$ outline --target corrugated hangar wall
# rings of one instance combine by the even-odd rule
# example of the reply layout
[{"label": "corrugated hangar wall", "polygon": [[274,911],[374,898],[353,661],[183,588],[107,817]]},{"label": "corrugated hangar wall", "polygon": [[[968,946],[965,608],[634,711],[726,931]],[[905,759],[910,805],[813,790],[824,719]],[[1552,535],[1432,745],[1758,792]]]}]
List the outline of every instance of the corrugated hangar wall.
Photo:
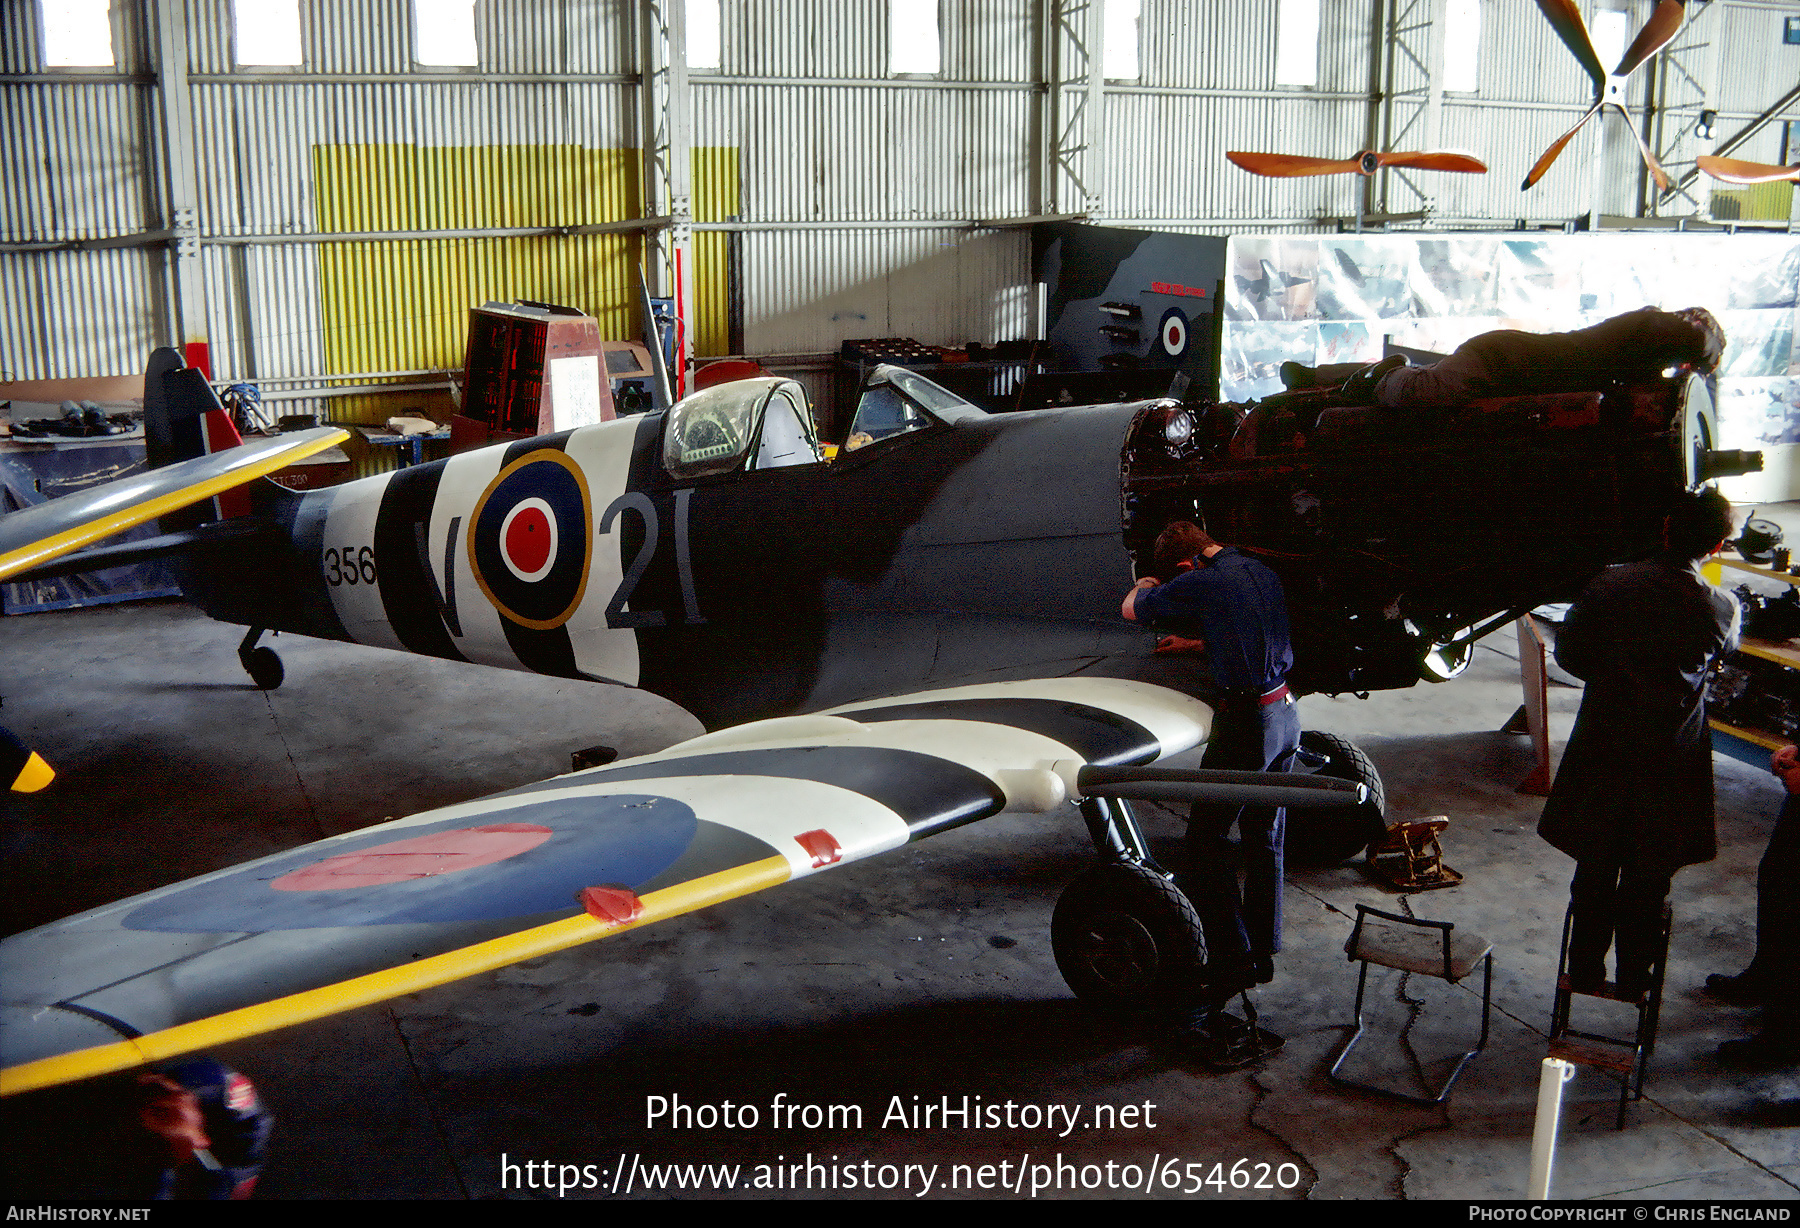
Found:
[{"label": "corrugated hangar wall", "polygon": [[[944,344],[1022,335],[1031,324],[1026,230],[974,224],[1080,212],[1101,223],[1222,233],[1317,232],[1354,213],[1357,178],[1257,179],[1224,162],[1227,147],[1344,157],[1369,146],[1469,148],[1489,160],[1490,175],[1379,176],[1367,204],[1403,213],[1430,196],[1438,225],[1554,225],[1593,209],[1628,216],[1684,216],[1709,203],[1706,181],[1659,202],[1619,121],[1607,118],[1606,162],[1594,174],[1589,130],[1529,194],[1517,187],[1531,160],[1587,108],[1590,84],[1533,4],[1482,0],[1478,88],[1431,99],[1422,65],[1446,0],[1322,0],[1316,86],[1275,85],[1278,0],[1141,0],[1138,77],[1094,83],[1088,74],[1086,7],[1066,0],[940,0],[941,69],[923,77],[891,73],[889,0],[755,0],[722,6],[721,67],[688,73],[695,237],[694,328],[697,353],[821,354],[847,337],[901,335]],[[632,334],[642,232],[646,27],[662,6],[630,0],[476,0],[478,66],[436,69],[415,63],[410,0],[301,0],[303,63],[252,69],[234,63],[231,0],[112,0],[114,68],[46,68],[38,0],[9,0],[0,18],[0,379],[130,374],[155,344],[175,341],[180,310],[201,303],[214,376],[301,388],[321,376],[443,371],[459,364],[466,308],[488,298],[530,297],[574,303],[616,335]],[[1780,41],[1794,2],[1722,0],[1693,6],[1683,35],[1631,80],[1633,112],[1678,177],[1690,170],[1700,109],[1716,110],[1720,136],[1747,127],[1800,79],[1800,48]],[[1781,155],[1782,124],[1761,128],[1733,156],[1773,162]],[[1598,0],[1582,7],[1621,9],[1632,31],[1651,13],[1651,0]]]}]

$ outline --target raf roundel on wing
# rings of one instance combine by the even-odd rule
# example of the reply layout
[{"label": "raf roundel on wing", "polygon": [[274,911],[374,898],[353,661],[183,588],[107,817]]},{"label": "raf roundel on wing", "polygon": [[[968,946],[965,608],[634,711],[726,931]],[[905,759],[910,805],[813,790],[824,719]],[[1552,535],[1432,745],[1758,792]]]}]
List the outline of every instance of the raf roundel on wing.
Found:
[{"label": "raf roundel on wing", "polygon": [[478,585],[501,614],[521,626],[543,631],[559,627],[571,617],[583,598],[592,560],[593,538],[592,511],[586,480],[575,462],[558,449],[538,449],[506,465],[486,489],[474,509],[469,544],[469,563]]}]

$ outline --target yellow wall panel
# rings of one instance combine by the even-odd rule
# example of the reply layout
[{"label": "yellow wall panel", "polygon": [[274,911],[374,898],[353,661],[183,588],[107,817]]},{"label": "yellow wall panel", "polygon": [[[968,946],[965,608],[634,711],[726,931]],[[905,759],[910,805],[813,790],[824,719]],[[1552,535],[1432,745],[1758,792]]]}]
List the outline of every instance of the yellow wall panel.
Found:
[{"label": "yellow wall panel", "polygon": [[[729,307],[728,234],[724,232],[695,232],[693,243],[695,302],[690,325],[694,332],[695,355],[715,355],[729,353]],[[735,147],[709,147],[692,150],[693,213],[696,222],[725,221],[739,215],[739,150]]]},{"label": "yellow wall panel", "polygon": [[1713,218],[1720,221],[1739,220],[1787,220],[1791,215],[1795,185],[1790,182],[1774,182],[1733,188],[1713,187],[1710,209]]},{"label": "yellow wall panel", "polygon": [[[418,240],[325,244],[320,247],[321,316],[328,369],[343,372],[453,368],[462,364],[469,310],[485,301],[530,299],[573,306],[597,318],[604,337],[638,337],[637,271],[643,249],[639,235],[633,234]],[[559,146],[421,147],[388,144],[314,146],[313,159],[318,225],[325,232],[571,226],[625,220],[639,215],[639,154],[633,150]],[[695,239],[695,302],[690,316],[698,352],[725,353],[728,313],[725,235],[708,232]],[[696,220],[719,220],[738,212],[737,149],[694,150],[694,197]],[[342,421],[379,421],[402,408],[392,396],[345,399],[335,410]]]}]

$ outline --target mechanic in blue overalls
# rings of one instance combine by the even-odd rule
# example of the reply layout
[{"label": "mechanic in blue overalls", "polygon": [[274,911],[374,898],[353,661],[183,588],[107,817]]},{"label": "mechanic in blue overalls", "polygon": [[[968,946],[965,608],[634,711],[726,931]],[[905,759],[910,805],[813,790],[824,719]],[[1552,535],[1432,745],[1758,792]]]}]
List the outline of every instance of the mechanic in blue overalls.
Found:
[{"label": "mechanic in blue overalls", "polygon": [[[1120,612],[1127,620],[1155,625],[1174,634],[1177,650],[1198,643],[1213,676],[1215,715],[1202,765],[1207,770],[1290,771],[1301,734],[1297,705],[1284,680],[1293,662],[1285,594],[1278,576],[1258,560],[1216,541],[1192,522],[1174,522],[1158,537],[1152,559],[1158,573],[1173,579],[1142,578],[1126,595]],[[1215,987],[1228,993],[1273,979],[1273,956],[1281,946],[1285,811],[1280,808],[1194,803],[1189,817],[1188,844],[1192,866],[1190,895],[1204,927]],[[1242,895],[1231,859],[1229,833],[1236,823],[1245,874]]]}]

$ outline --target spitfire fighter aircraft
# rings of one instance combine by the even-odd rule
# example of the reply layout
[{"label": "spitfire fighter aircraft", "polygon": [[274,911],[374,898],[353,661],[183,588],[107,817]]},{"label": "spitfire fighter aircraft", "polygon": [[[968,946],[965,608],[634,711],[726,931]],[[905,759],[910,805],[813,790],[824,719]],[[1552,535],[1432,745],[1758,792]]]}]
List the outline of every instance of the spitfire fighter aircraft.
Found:
[{"label": "spitfire fighter aircraft", "polygon": [[[267,629],[642,688],[681,703],[713,732],[666,750],[340,836],[17,935],[0,945],[5,1093],[130,1067],[467,976],[844,864],[1007,809],[1082,814],[1102,861],[1065,890],[1051,928],[1059,966],[1081,996],[1130,1006],[1178,1002],[1207,984],[1204,940],[1191,906],[1150,858],[1126,798],[1252,802],[1356,815],[1349,854],[1369,839],[1369,782],[1331,762],[1317,776],[1185,771],[1152,765],[1205,741],[1212,716],[1198,659],[1155,654],[1150,636],[1117,618],[1118,600],[1165,523],[1189,518],[1259,554],[1283,577],[1294,627],[1296,691],[1367,691],[1451,676],[1486,629],[1543,602],[1570,598],[1599,566],[1654,549],[1664,506],[1677,491],[1751,462],[1719,451],[1704,382],[1682,371],[1637,387],[1475,402],[1431,417],[1335,404],[1333,388],[1286,394],[1249,407],[1169,400],[989,415],[911,371],[877,368],[834,457],[820,444],[802,387],[773,377],[719,385],[661,412],[493,447],[315,492],[256,482],[230,507],[200,505],[165,519],[162,550],[182,551],[185,593],[211,616],[251,628],[239,653],[260,686],[278,685],[281,663],[255,640]],[[193,464],[218,432],[218,404],[200,375],[159,350],[146,379],[152,461]],[[82,568],[80,553],[42,566]]]}]

